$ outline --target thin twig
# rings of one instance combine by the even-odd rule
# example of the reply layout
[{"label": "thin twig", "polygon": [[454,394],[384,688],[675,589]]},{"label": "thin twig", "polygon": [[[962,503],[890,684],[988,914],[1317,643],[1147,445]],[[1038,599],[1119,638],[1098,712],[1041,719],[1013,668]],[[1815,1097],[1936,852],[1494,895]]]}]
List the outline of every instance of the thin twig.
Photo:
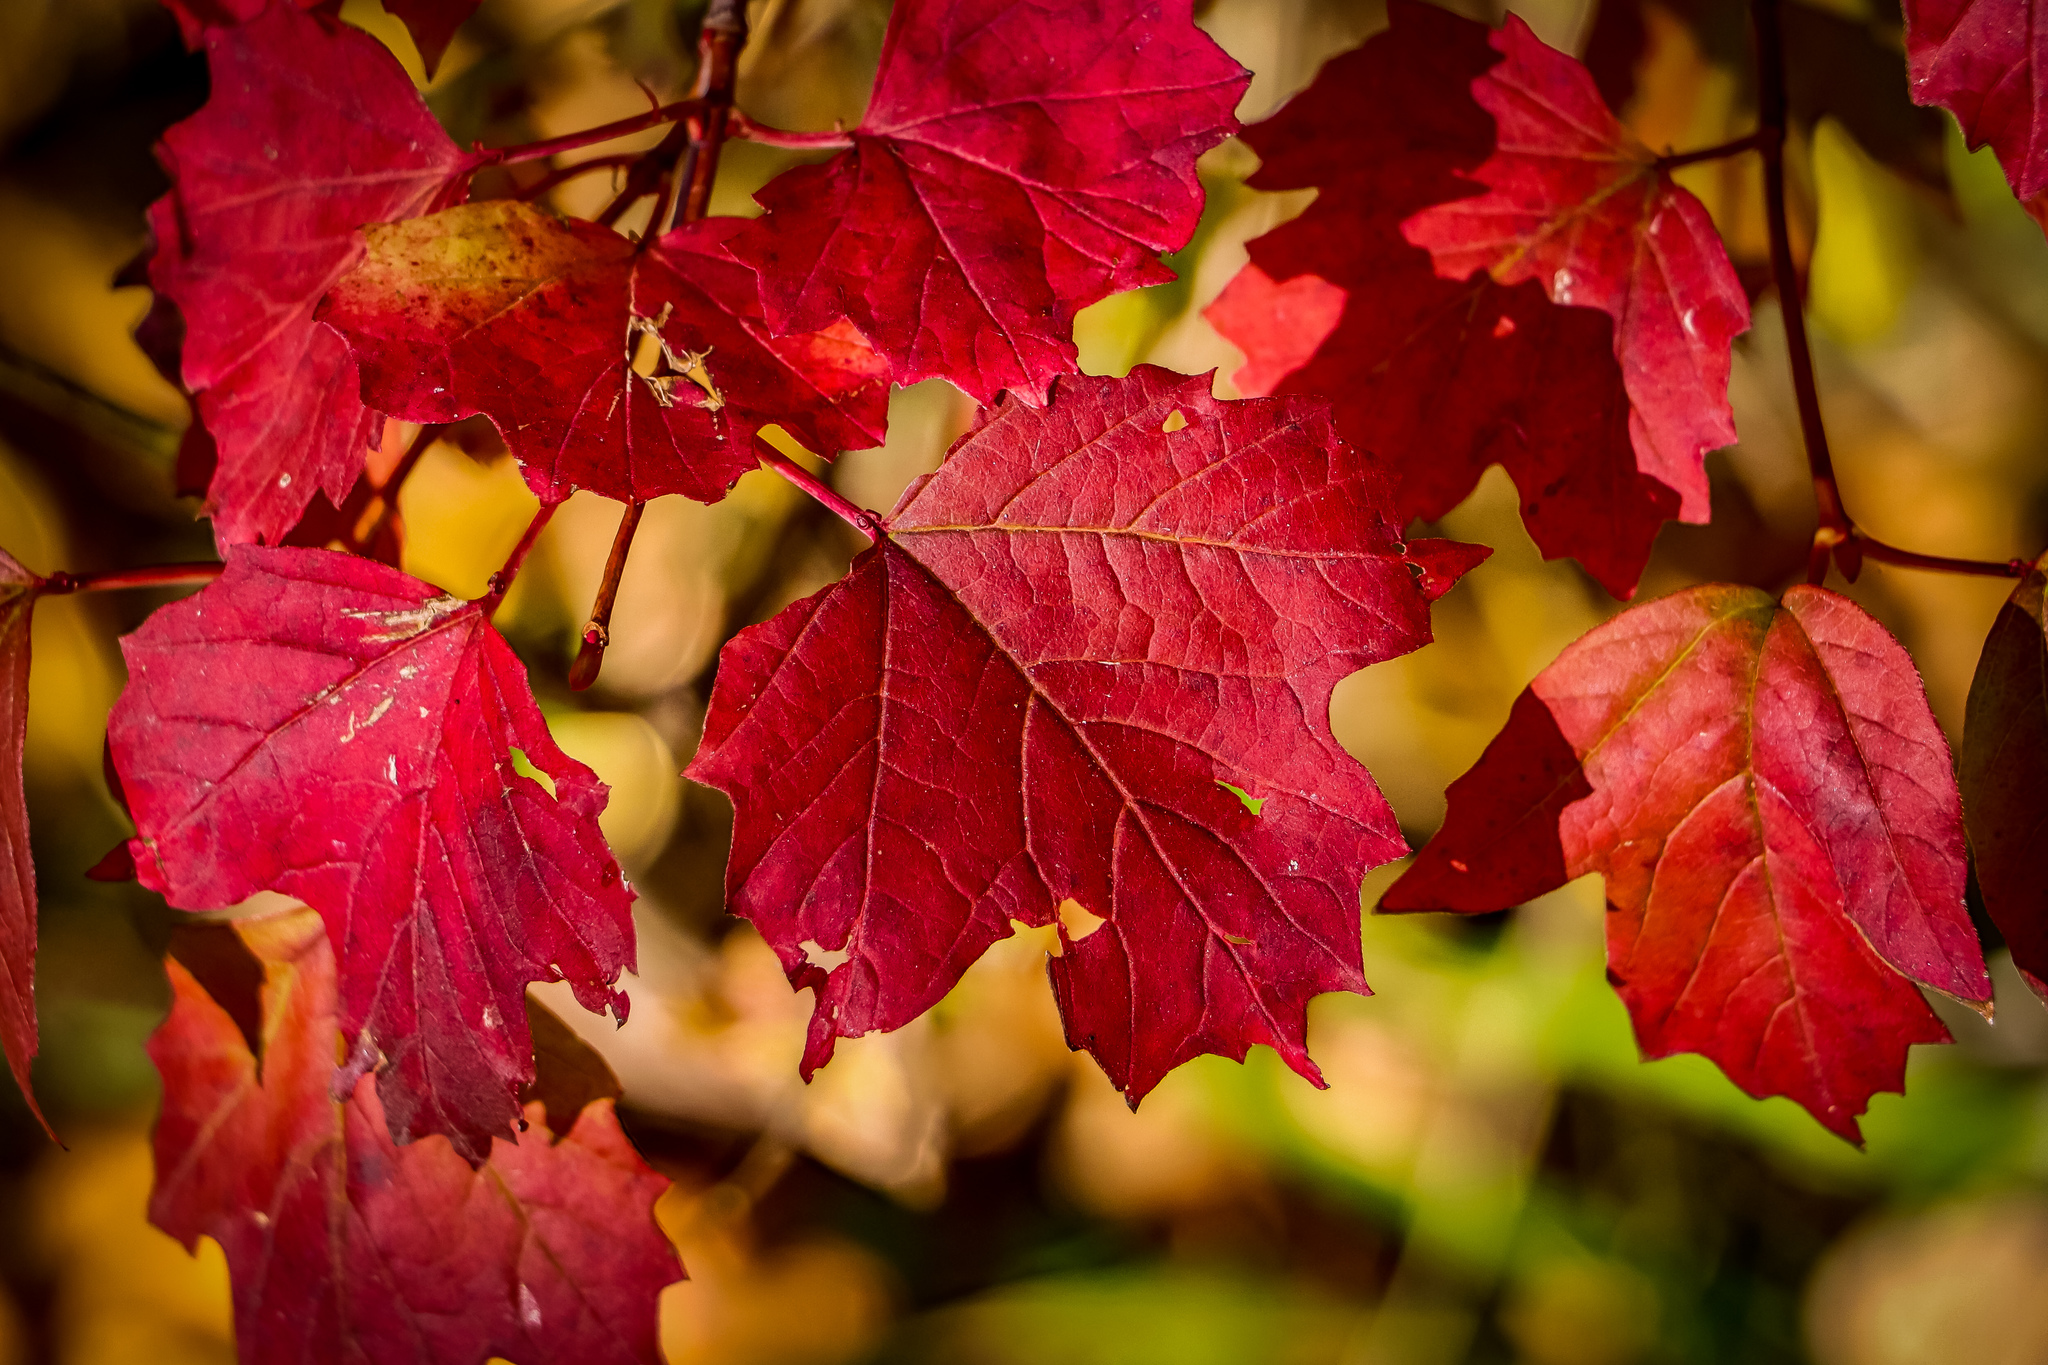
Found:
[{"label": "thin twig", "polygon": [[397,509],[398,496],[403,486],[426,452],[447,430],[449,423],[422,425],[411,443],[388,477],[378,487],[372,501],[377,508],[373,519],[359,518],[356,527],[350,529],[349,544],[351,549],[360,550],[373,544]]},{"label": "thin twig", "polygon": [[1844,574],[1853,579],[1858,563],[1852,524],[1843,506],[1829,450],[1803,312],[1802,290],[1792,253],[1786,203],[1784,153],[1787,125],[1786,75],[1779,0],[1752,0],[1751,11],[1758,60],[1759,146],[1765,161],[1765,185],[1772,271],[1780,303],[1803,439],[1820,516],[1808,564],[1808,582],[1823,582],[1831,556],[1842,556]]},{"label": "thin twig", "polygon": [[1851,542],[1863,558],[1900,566],[1955,574],[2019,579],[2027,576],[2033,566],[2031,561],[2020,559],[1990,561],[1929,555],[1898,548],[1875,539],[1858,527],[1851,527]]},{"label": "thin twig", "polygon": [[1660,172],[1706,161],[1729,158],[1746,152],[1763,150],[1765,133],[1760,130],[1743,137],[1709,147],[1681,153],[1669,153],[1656,159],[1655,168]]},{"label": "thin twig", "polygon": [[582,634],[579,652],[569,672],[569,685],[574,692],[586,690],[597,680],[609,639],[609,626],[618,590],[633,539],[646,505],[643,500],[627,504],[609,554],[597,595]]},{"label": "thin twig", "polygon": [[527,557],[559,505],[555,503],[545,503],[540,507],[501,568],[490,576],[485,595],[478,600],[486,620],[493,616],[514,583]]},{"label": "thin twig", "polygon": [[476,166],[511,165],[547,159],[559,154],[608,141],[650,128],[677,121],[694,111],[698,102],[693,98],[654,108],[646,113],[551,139],[499,148],[477,148],[473,153]]},{"label": "thin twig", "polygon": [[593,170],[614,169],[630,166],[640,159],[637,154],[617,154],[592,158],[562,167],[520,190],[516,197],[523,201],[532,201],[567,182]]},{"label": "thin twig", "polygon": [[880,518],[857,507],[777,450],[757,432],[753,441],[756,453],[764,465],[823,505],[872,542],[878,542],[882,532]]},{"label": "thin twig", "polygon": [[681,219],[685,222],[695,222],[705,217],[733,107],[738,55],[748,39],[745,0],[712,0],[699,32],[700,62],[696,96],[703,102],[702,123],[694,142],[686,193],[682,200]]},{"label": "thin twig", "polygon": [[40,580],[34,589],[36,596],[54,596],[85,592],[172,586],[209,582],[218,577],[225,567],[223,563],[210,561],[177,563],[81,574],[60,571]]},{"label": "thin twig", "polygon": [[657,190],[661,177],[693,140],[690,122],[686,120],[674,127],[658,146],[635,161],[620,192],[595,220],[602,226],[612,227],[634,202]]},{"label": "thin twig", "polygon": [[853,135],[843,130],[827,132],[794,132],[768,126],[758,122],[736,108],[731,111],[729,134],[762,145],[795,150],[827,150],[851,148],[854,144]]}]

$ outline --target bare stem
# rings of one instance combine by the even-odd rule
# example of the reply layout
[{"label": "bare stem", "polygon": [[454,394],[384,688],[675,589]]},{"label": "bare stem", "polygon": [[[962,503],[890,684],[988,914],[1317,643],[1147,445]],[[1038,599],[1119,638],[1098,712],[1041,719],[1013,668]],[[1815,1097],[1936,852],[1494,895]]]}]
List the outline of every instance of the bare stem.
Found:
[{"label": "bare stem", "polygon": [[1760,130],[1743,137],[1709,147],[1681,153],[1670,153],[1658,158],[1654,166],[1660,172],[1702,162],[1729,158],[1750,151],[1763,149],[1765,134]]},{"label": "bare stem", "polygon": [[1808,581],[1817,584],[1824,580],[1830,558],[1839,554],[1844,574],[1853,578],[1858,564],[1852,524],[1843,506],[1827,442],[1803,311],[1802,289],[1792,252],[1786,203],[1784,154],[1787,126],[1786,75],[1779,0],[1751,0],[1751,14],[1757,51],[1759,102],[1758,146],[1764,158],[1766,202],[1772,270],[1780,305],[1802,434],[1820,518],[1808,564]]},{"label": "bare stem", "polygon": [[1923,554],[1891,546],[1870,536],[1859,528],[1853,528],[1850,533],[1855,551],[1862,558],[1900,566],[1956,574],[2019,579],[2026,577],[2033,565],[2027,560],[1985,561]]},{"label": "bare stem", "polygon": [[681,221],[692,222],[704,218],[733,109],[737,59],[748,38],[745,0],[712,0],[699,32],[700,59],[698,83],[694,95],[702,103],[702,122],[693,144],[686,184],[681,200]]},{"label": "bare stem", "polygon": [[853,135],[844,131],[801,133],[774,128],[757,122],[737,108],[730,114],[730,135],[763,145],[795,150],[844,149],[854,146]]},{"label": "bare stem", "polygon": [[627,505],[616,533],[597,594],[582,634],[582,643],[569,673],[569,685],[573,691],[587,690],[597,679],[609,640],[609,626],[619,586],[633,539],[647,503],[634,501]]},{"label": "bare stem", "polygon": [[823,505],[872,542],[878,542],[882,532],[879,518],[857,507],[777,450],[757,433],[753,442],[756,453],[764,465]]},{"label": "bare stem", "polygon": [[60,571],[41,580],[34,590],[37,596],[69,595],[74,593],[171,586],[209,582],[218,577],[226,565],[219,562],[186,562],[83,574]]},{"label": "bare stem", "polygon": [[486,619],[492,617],[505,598],[538,538],[554,514],[559,504],[545,503],[540,507],[501,568],[491,576],[484,596],[478,600]]},{"label": "bare stem", "polygon": [[694,110],[697,104],[696,99],[687,99],[663,106],[658,106],[647,113],[547,140],[499,148],[478,148],[473,154],[477,167],[493,165],[511,165],[550,158],[561,153],[613,140],[617,138],[679,120]]},{"label": "bare stem", "polygon": [[656,148],[635,160],[622,190],[595,220],[602,226],[612,226],[634,202],[658,189],[662,175],[673,165],[693,139],[689,122],[677,124]]},{"label": "bare stem", "polygon": [[524,202],[537,199],[563,184],[594,170],[624,168],[640,160],[637,154],[617,154],[597,157],[574,163],[551,172],[536,182],[521,189],[516,196]]},{"label": "bare stem", "polygon": [[373,515],[367,511],[351,530],[349,540],[350,548],[359,550],[373,544],[397,509],[397,500],[401,489],[426,452],[447,429],[449,424],[427,424],[420,427],[412,442],[390,474],[377,489],[372,501],[376,509]]}]

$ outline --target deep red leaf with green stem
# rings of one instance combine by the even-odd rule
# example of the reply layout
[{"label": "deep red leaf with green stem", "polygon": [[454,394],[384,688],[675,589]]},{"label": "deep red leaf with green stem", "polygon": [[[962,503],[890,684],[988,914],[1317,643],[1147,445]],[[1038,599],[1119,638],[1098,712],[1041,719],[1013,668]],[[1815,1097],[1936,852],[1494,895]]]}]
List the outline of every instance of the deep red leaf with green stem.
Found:
[{"label": "deep red leaf with green stem", "polygon": [[192,1248],[203,1235],[220,1244],[231,1272],[238,1357],[249,1364],[479,1365],[488,1358],[657,1365],[657,1295],[682,1271],[651,1210],[670,1182],[646,1166],[621,1131],[609,1100],[594,1101],[559,1139],[549,1132],[542,1104],[529,1105],[520,1142],[495,1141],[482,1168],[474,1171],[440,1138],[393,1146],[372,1076],[358,1077],[339,1102],[329,1091],[338,1028],[335,959],[317,917],[299,910],[235,926],[260,976],[260,1065],[231,1010],[175,959],[168,963],[173,1007],[148,1047],[163,1080],[163,1106],[153,1137],[157,1176],[149,1208],[152,1223]]},{"label": "deep red leaf with green stem", "polygon": [[[1141,366],[1126,379],[1062,378],[1045,409],[1007,401],[907,493],[845,579],[726,645],[692,778],[730,793],[737,807],[727,903],[759,926],[795,985],[816,990],[805,1074],[828,1060],[837,1038],[900,1026],[931,1006],[1012,922],[1046,925],[1069,898],[1105,922],[1077,939],[1064,922],[1052,976],[1071,1043],[1089,1049],[1134,1104],[1173,1067],[1204,1051],[1242,1057],[1253,1042],[1272,1045],[1295,1071],[1321,1083],[1305,1045],[1305,1006],[1320,991],[1364,991],[1356,895],[1363,872],[1406,848],[1383,797],[1329,730],[1330,691],[1344,675],[1427,642],[1429,601],[1486,552],[1443,542],[1401,544],[1376,463],[1337,440],[1324,405],[1309,399],[1216,401],[1210,380]],[[1224,783],[1264,802],[1256,815]]]},{"label": "deep red leaf with green stem", "polygon": [[580,487],[629,503],[676,492],[711,503],[755,464],[750,438],[762,425],[777,423],[825,454],[882,444],[887,418],[887,368],[844,322],[820,334],[770,338],[762,321],[753,273],[728,255],[724,245],[745,220],[719,217],[686,224],[644,248],[604,227],[556,218],[528,204],[497,200],[368,231],[365,260],[335,286],[318,315],[346,335],[361,367],[364,393],[383,410],[419,422],[447,422],[481,412],[491,417],[539,498],[556,503]]},{"label": "deep red leaf with green stem", "polygon": [[1191,21],[1189,0],[1089,0],[1056,6],[1041,0],[903,0],[892,8],[873,93],[851,149],[825,164],[789,170],[755,196],[768,212],[732,244],[735,255],[760,270],[767,321],[779,332],[814,332],[845,318],[888,359],[898,384],[942,376],[985,403],[1005,388],[1041,404],[1052,378],[1077,367],[1070,329],[1076,310],[1111,294],[1173,279],[1156,255],[1187,244],[1204,203],[1194,160],[1238,129],[1232,113],[1250,78]]},{"label": "deep red leaf with green stem", "polygon": [[1648,1057],[1699,1051],[1753,1096],[1788,1095],[1843,1138],[1861,1140],[1856,1119],[1876,1091],[1901,1089],[1908,1045],[1949,1039],[1914,982],[1988,1009],[1991,988],[1963,900],[1965,872],[1961,811],[1948,750],[1905,650],[1855,604],[1822,588],[1795,586],[1780,603],[1754,589],[1709,584],[1627,611],[1576,642],[1534,680],[1479,763],[1452,786],[1446,824],[1381,902],[1381,910],[1504,910],[1592,871],[1606,876],[1609,969]]},{"label": "deep red leaf with green stem", "polygon": [[300,519],[316,490],[338,505],[346,498],[385,419],[364,406],[346,344],[312,316],[321,297],[362,254],[359,226],[408,217],[459,198],[473,162],[448,139],[397,61],[376,39],[329,16],[278,5],[246,24],[205,34],[213,92],[199,113],[168,130],[158,151],[174,187],[149,210],[158,248],[150,266],[151,283],[183,316],[182,377],[219,452],[205,503],[219,544],[278,543]]},{"label": "deep red leaf with green stem", "polygon": [[[626,1016],[618,975],[633,964],[632,897],[597,827],[607,788],[552,742],[519,660],[487,621],[483,603],[462,601],[380,563],[324,550],[236,548],[216,584],[158,611],[122,644],[130,677],[109,721],[110,747],[138,833],[132,845],[139,878],[182,910],[216,909],[269,889],[306,901],[325,918],[341,963],[340,1010],[351,1053],[336,1081],[343,1095],[364,1070],[378,1068],[384,1108],[398,1140],[445,1132],[464,1154],[479,1160],[518,1117],[517,1092],[535,1073],[523,999],[528,982],[568,979],[585,1008]],[[548,785],[517,771],[521,755]]]}]

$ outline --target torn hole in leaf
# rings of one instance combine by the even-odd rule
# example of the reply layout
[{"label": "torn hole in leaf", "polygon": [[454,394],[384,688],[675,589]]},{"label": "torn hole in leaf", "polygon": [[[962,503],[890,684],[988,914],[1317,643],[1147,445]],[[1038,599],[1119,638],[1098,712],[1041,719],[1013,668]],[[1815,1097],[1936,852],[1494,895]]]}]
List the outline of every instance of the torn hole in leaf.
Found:
[{"label": "torn hole in leaf", "polygon": [[1241,946],[1251,946],[1253,939],[1218,930],[1219,936],[1233,944]]},{"label": "torn hole in leaf", "polygon": [[513,745],[509,750],[515,772],[531,779],[541,785],[551,799],[556,798],[556,787],[552,778],[533,764],[523,749]]},{"label": "torn hole in leaf", "polygon": [[1179,431],[1187,427],[1188,421],[1181,409],[1176,408],[1166,418],[1160,429],[1163,433],[1168,434]]},{"label": "torn hole in leaf", "polygon": [[1056,913],[1067,941],[1077,943],[1084,940],[1102,927],[1107,921],[1070,898],[1061,902]]},{"label": "torn hole in leaf", "polygon": [[1217,785],[1236,796],[1253,817],[1257,817],[1261,814],[1262,808],[1268,798],[1254,797],[1246,790],[1233,784],[1218,780]]},{"label": "torn hole in leaf", "polygon": [[726,402],[707,365],[714,348],[707,346],[701,351],[676,351],[662,333],[673,311],[673,303],[665,304],[660,314],[651,318],[636,314],[629,319],[627,357],[631,371],[645,383],[659,405],[666,408],[676,405],[675,386],[677,379],[686,379],[703,394],[701,406],[714,414],[722,410]]},{"label": "torn hole in leaf", "polygon": [[806,939],[799,946],[809,963],[827,972],[833,971],[850,958],[850,951],[845,948],[830,950],[824,948],[815,939]]}]

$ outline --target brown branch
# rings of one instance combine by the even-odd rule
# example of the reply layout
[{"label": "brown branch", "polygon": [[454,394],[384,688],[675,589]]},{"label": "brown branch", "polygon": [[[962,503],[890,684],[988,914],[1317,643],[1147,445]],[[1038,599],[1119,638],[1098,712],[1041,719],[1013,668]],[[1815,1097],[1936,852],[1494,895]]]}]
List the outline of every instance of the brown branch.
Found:
[{"label": "brown branch", "polygon": [[36,596],[54,596],[85,592],[172,586],[209,582],[218,577],[226,566],[219,562],[185,562],[82,574],[60,571],[38,581],[33,590]]},{"label": "brown branch", "polygon": [[1760,130],[1746,136],[1713,146],[1683,153],[1668,153],[1657,158],[1654,168],[1660,172],[1666,172],[1679,167],[1712,160],[1725,159],[1744,153],[1763,150],[1765,134]]},{"label": "brown branch", "polygon": [[747,42],[746,0],[713,0],[704,18],[699,38],[700,60],[697,88],[692,95],[702,103],[702,125],[693,148],[686,190],[681,199],[681,221],[693,222],[705,217],[732,111],[738,54]]},{"label": "brown branch", "polygon": [[609,626],[619,586],[633,539],[647,504],[643,501],[634,501],[627,505],[616,533],[592,609],[582,633],[582,644],[569,672],[569,685],[574,692],[586,690],[597,680],[609,639]]},{"label": "brown branch", "polygon": [[532,184],[520,189],[515,197],[523,201],[532,201],[565,183],[593,170],[629,167],[640,159],[639,154],[617,154],[591,158],[556,169]]},{"label": "brown branch", "polygon": [[562,153],[597,144],[678,120],[694,111],[696,99],[686,99],[664,106],[658,106],[647,113],[547,140],[499,148],[477,148],[473,154],[478,168],[494,165],[510,165],[546,159]]}]

